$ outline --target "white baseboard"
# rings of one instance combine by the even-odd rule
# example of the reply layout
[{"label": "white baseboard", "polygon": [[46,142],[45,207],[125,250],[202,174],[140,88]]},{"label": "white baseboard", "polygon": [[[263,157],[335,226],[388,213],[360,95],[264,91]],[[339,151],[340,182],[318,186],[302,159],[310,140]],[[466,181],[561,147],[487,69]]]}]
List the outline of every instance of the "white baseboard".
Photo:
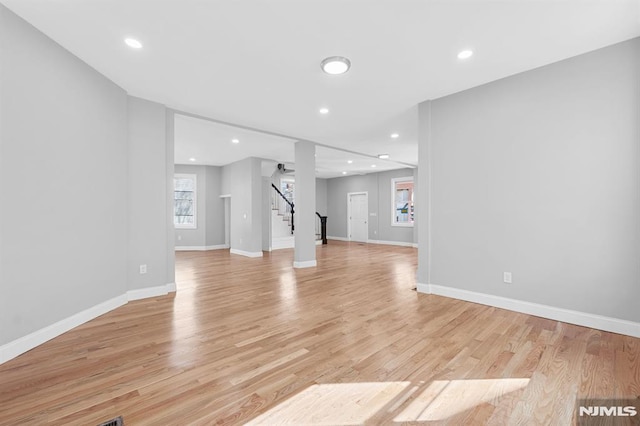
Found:
[{"label": "white baseboard", "polygon": [[[414,243],[404,242],[393,241],[377,240],[367,240],[366,243],[371,244],[378,244],[389,245],[402,246],[418,248],[418,244]],[[352,241],[347,238],[343,237],[331,236],[327,236],[327,239],[330,240],[345,241],[347,242]]]},{"label": "white baseboard", "polygon": [[262,251],[256,252],[250,252],[242,250],[231,248],[230,251],[231,254],[235,254],[244,256],[252,258],[262,257],[263,256],[263,252]]},{"label": "white baseboard", "polygon": [[417,248],[417,244],[409,242],[388,241],[382,240],[368,240],[367,243],[372,244],[391,245],[396,246],[400,246]]},{"label": "white baseboard", "polygon": [[126,304],[130,301],[153,297],[162,296],[172,292],[176,292],[176,283],[168,283],[166,285],[141,289],[129,290],[124,294],[96,305],[34,332],[10,342],[0,347],[0,364],[10,360],[74,328],[110,311]]},{"label": "white baseboard", "polygon": [[294,261],[293,263],[293,267],[296,268],[303,268],[316,267],[317,265],[317,261],[315,260],[311,260],[313,261],[300,261],[302,262]]},{"label": "white baseboard", "polygon": [[175,283],[171,283],[161,286],[151,287],[140,289],[136,289],[127,291],[126,295],[128,301],[131,301],[149,298],[166,295],[170,292],[176,292]]},{"label": "white baseboard", "polygon": [[449,287],[431,284],[425,284],[417,283],[417,292],[443,296],[491,306],[563,322],[640,338],[640,323],[609,317],[529,302]]},{"label": "white baseboard", "polygon": [[0,347],[0,364],[1,364],[22,354],[76,327],[127,303],[127,295],[125,294],[108,300],[34,332],[10,342]]},{"label": "white baseboard", "polygon": [[207,251],[212,250],[229,249],[229,245],[222,244],[222,245],[200,246],[175,246],[175,251]]}]

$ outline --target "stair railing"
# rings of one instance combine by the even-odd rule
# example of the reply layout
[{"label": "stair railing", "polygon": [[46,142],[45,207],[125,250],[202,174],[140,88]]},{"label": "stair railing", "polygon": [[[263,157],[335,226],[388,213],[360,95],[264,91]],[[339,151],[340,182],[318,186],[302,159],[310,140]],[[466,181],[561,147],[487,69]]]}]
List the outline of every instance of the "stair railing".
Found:
[{"label": "stair railing", "polygon": [[[279,213],[283,213],[290,214],[291,234],[294,234],[294,215],[295,211],[293,202],[283,195],[281,191],[272,183],[271,185],[275,192],[272,199],[272,205],[275,203],[278,207]],[[327,243],[327,216],[323,216],[316,212],[316,216],[320,219],[316,223],[316,235],[320,235],[323,245]],[[279,208],[282,204],[286,207],[283,209]],[[275,194],[279,196],[278,198]]]},{"label": "stair railing", "polygon": [[[279,206],[281,205],[285,206],[284,211],[286,214],[290,214],[291,234],[295,233],[294,232],[294,215],[295,211],[293,202],[292,202],[284,196],[280,190],[272,183],[271,186],[280,197],[275,199],[278,201],[278,208],[279,212],[283,212],[282,211]],[[283,200],[285,204],[282,204]]]}]

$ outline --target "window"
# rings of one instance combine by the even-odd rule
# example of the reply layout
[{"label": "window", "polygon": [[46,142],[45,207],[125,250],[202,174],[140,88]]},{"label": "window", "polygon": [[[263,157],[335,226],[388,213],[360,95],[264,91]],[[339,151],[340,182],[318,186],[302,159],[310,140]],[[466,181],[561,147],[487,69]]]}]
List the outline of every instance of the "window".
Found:
[{"label": "window", "polygon": [[190,174],[176,174],[174,177],[174,224],[176,228],[196,229],[196,190],[197,186],[196,181],[196,175]]},{"label": "window", "polygon": [[413,226],[414,220],[414,184],[413,177],[403,177],[401,178],[396,178],[391,180],[392,194],[392,226]]}]

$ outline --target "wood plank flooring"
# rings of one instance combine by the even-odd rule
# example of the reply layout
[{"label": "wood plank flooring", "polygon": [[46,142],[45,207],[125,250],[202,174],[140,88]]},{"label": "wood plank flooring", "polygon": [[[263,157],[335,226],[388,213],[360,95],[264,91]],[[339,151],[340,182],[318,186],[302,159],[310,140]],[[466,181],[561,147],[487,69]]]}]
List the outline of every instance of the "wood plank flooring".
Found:
[{"label": "wood plank flooring", "polygon": [[0,366],[0,425],[95,425],[122,414],[126,425],[339,424],[564,425],[576,422],[575,398],[637,398],[640,394],[640,339],[619,335],[413,291],[416,269],[416,249],[329,241],[329,245],[318,247],[318,268],[292,269],[293,250],[280,250],[255,259],[232,255],[227,251],[177,252],[177,295],[132,302],[83,325]]}]

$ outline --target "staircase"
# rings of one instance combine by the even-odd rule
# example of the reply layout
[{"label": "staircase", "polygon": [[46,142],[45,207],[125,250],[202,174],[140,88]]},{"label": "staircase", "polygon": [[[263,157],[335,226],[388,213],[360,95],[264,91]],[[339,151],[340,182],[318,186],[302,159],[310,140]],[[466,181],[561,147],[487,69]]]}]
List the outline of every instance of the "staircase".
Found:
[{"label": "staircase", "polygon": [[[271,198],[271,204],[272,208],[271,213],[272,239],[271,250],[287,248],[293,248],[295,244],[294,233],[294,218],[295,210],[293,201],[286,196],[272,183],[272,187],[274,191]],[[326,216],[322,216],[316,212],[317,219],[316,222],[316,244],[327,244],[326,235]]]}]

